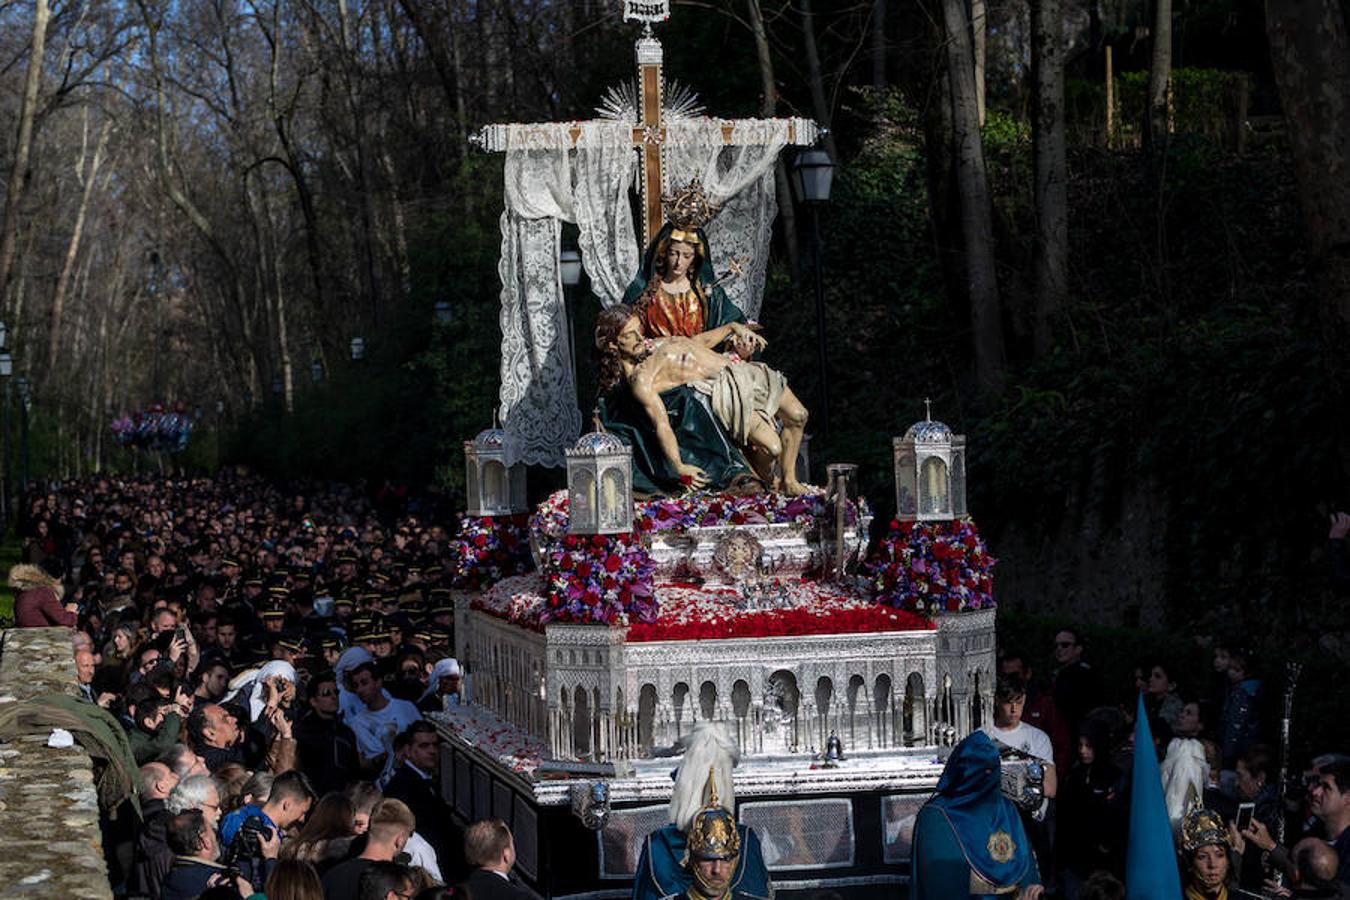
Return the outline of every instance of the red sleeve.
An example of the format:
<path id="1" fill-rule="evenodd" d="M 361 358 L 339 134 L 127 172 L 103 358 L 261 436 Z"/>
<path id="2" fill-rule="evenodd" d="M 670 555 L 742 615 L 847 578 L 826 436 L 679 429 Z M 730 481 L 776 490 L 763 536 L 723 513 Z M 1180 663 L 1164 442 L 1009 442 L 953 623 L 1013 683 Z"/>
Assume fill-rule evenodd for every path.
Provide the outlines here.
<path id="1" fill-rule="evenodd" d="M 43 597 L 40 603 L 39 607 L 44 615 L 52 624 L 73 627 L 77 624 L 78 618 L 76 614 L 67 610 L 54 590 L 48 589 L 43 589 Z"/>

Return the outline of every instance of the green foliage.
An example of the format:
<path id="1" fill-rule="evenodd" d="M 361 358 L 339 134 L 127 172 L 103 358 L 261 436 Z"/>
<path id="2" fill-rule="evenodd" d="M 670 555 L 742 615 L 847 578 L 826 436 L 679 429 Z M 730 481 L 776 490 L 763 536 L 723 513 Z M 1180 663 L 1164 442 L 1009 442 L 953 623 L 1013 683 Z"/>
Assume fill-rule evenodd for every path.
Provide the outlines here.
<path id="1" fill-rule="evenodd" d="M 1243 99 L 1249 88 L 1250 76 L 1247 72 L 1200 68 L 1177 68 L 1171 74 L 1171 120 L 1174 133 L 1180 135 L 1199 135 L 1224 146 L 1235 146 L 1237 131 L 1246 108 Z M 1066 83 L 1066 125 L 1078 143 L 1100 144 L 1105 136 L 1106 87 L 1100 82 L 1069 78 Z M 1149 85 L 1149 71 L 1120 72 L 1115 79 L 1116 103 L 1114 140 L 1127 142 L 1138 141 L 1147 116 Z"/>
<path id="2" fill-rule="evenodd" d="M 832 433 L 824 437 L 815 424 L 808 426 L 815 477 L 823 480 L 826 461 L 859 462 L 863 491 L 873 499 L 894 496 L 889 476 L 889 434 L 899 434 L 922 413 L 922 397 L 947 394 L 954 389 L 949 359 L 960 356 L 959 339 L 942 291 L 940 265 L 933 251 L 925 177 L 923 140 L 916 112 L 898 91 L 857 91 L 852 98 L 872 127 L 854 159 L 838 171 L 832 201 L 820 210 Z M 808 268 L 795 283 L 781 263 L 771 274 L 761 316 L 769 343 L 768 360 L 784 369 L 795 392 L 811 410 L 819 411 L 819 377 L 813 277 Z M 801 210 L 803 234 L 810 236 L 809 210 Z M 803 241 L 804 263 L 810 265 L 811 244 Z"/>

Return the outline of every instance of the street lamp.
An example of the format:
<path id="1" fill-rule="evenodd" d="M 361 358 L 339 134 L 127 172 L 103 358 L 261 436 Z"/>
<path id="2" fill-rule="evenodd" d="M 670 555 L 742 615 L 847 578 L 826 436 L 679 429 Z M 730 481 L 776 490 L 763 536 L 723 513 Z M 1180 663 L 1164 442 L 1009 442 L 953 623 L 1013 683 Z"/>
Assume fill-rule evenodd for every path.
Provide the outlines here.
<path id="1" fill-rule="evenodd" d="M 316 359 L 311 363 L 310 372 L 313 383 L 318 384 L 322 383 L 325 374 L 322 360 Z"/>
<path id="2" fill-rule="evenodd" d="M 579 389 L 576 371 L 574 313 L 572 296 L 574 288 L 580 283 L 582 271 L 581 255 L 577 249 L 562 249 L 559 256 L 560 276 L 564 291 L 564 302 L 567 320 L 567 333 L 569 364 L 574 377 L 574 385 Z"/>
<path id="3" fill-rule="evenodd" d="M 364 360 L 366 352 L 366 344 L 362 337 L 357 336 L 352 338 L 350 344 L 350 357 L 353 362 L 358 362 Z"/>
<path id="4" fill-rule="evenodd" d="M 448 300 L 442 298 L 437 301 L 433 308 L 435 322 L 439 325 L 444 326 L 450 324 L 452 319 L 452 312 L 451 305 Z"/>
<path id="5" fill-rule="evenodd" d="M 799 198 L 811 211 L 813 237 L 814 277 L 820 387 L 819 406 L 821 433 L 829 433 L 829 401 L 822 260 L 822 243 L 819 220 L 819 209 L 830 197 L 835 166 L 828 153 L 818 148 L 800 152 L 793 163 L 793 178 Z"/>
<path id="6" fill-rule="evenodd" d="M 3 419 L 4 452 L 3 461 L 3 473 L 0 473 L 0 498 L 3 502 L 3 511 L 6 528 L 11 519 L 12 505 L 10 483 L 12 445 L 10 421 L 11 391 L 13 367 L 13 357 L 8 351 L 0 350 L 0 377 L 5 383 L 5 394 L 3 406 L 0 410 L 0 415 Z M 0 331 L 4 326 L 0 324 Z"/>
<path id="7" fill-rule="evenodd" d="M 29 484 L 30 468 L 29 417 L 32 404 L 32 392 L 30 380 L 25 376 L 19 376 L 16 380 L 22 407 L 21 428 L 22 462 L 21 487 L 25 492 Z"/>

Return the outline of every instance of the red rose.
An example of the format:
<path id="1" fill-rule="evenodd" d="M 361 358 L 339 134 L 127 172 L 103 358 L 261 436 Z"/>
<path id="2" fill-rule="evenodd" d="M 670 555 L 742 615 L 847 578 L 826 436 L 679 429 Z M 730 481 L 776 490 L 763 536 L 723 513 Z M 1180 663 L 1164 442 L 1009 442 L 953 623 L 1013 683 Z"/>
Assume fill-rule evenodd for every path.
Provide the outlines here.
<path id="1" fill-rule="evenodd" d="M 603 590 L 608 591 L 613 590 L 617 585 L 617 581 L 612 577 L 605 577 L 603 581 Z"/>
<path id="2" fill-rule="evenodd" d="M 733 524 L 744 524 L 746 520 L 745 516 L 741 511 L 736 511 L 731 515 L 730 520 Z"/>
<path id="3" fill-rule="evenodd" d="M 564 546 L 570 549 L 576 548 L 579 544 L 579 540 L 576 536 L 568 534 L 564 538 Z"/>
<path id="4" fill-rule="evenodd" d="M 593 591 L 587 591 L 582 599 L 587 606 L 594 606 L 599 602 L 600 598 L 598 594 Z"/>
<path id="5" fill-rule="evenodd" d="M 592 536 L 591 541 L 592 546 L 596 548 L 604 548 L 607 544 L 608 538 L 604 535 L 597 534 Z"/>
<path id="6" fill-rule="evenodd" d="M 607 572 L 612 573 L 616 572 L 621 567 L 621 560 L 617 555 L 611 554 L 605 559 L 604 566 Z"/>
<path id="7" fill-rule="evenodd" d="M 662 507 L 657 510 L 656 518 L 660 521 L 665 521 L 669 519 L 671 514 L 665 507 Z"/>
<path id="8" fill-rule="evenodd" d="M 485 546 L 487 539 L 486 535 L 480 534 L 474 537 L 473 542 L 475 546 L 480 548 Z"/>
<path id="9" fill-rule="evenodd" d="M 632 601 L 632 593 L 629 587 L 625 586 L 620 590 L 619 599 L 625 605 Z"/>
<path id="10" fill-rule="evenodd" d="M 588 578 L 592 570 L 592 564 L 588 561 L 583 561 L 576 566 L 576 572 L 577 576 L 583 579 Z"/>

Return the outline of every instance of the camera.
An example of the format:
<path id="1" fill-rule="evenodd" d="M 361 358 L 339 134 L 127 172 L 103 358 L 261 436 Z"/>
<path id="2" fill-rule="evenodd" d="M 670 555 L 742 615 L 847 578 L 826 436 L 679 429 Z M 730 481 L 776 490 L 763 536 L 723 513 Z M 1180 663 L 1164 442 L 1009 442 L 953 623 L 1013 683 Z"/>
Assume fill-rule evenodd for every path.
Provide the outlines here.
<path id="1" fill-rule="evenodd" d="M 262 856 L 262 842 L 271 840 L 274 832 L 264 821 L 261 816 L 253 815 L 245 819 L 241 824 L 221 863 L 227 868 L 237 868 L 240 861 L 250 861 L 258 859 Z"/>

